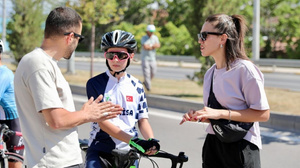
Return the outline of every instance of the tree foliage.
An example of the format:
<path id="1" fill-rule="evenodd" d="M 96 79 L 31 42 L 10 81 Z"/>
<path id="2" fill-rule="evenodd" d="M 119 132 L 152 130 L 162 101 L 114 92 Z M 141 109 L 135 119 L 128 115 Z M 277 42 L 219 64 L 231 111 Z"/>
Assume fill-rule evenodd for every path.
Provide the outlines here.
<path id="1" fill-rule="evenodd" d="M 42 12 L 42 5 L 41 0 L 12 0 L 14 13 L 13 12 L 12 18 L 7 27 L 9 29 L 7 39 L 10 45 L 10 48 L 14 56 L 16 62 L 18 63 L 24 55 L 32 50 L 36 47 L 40 45 L 43 36 L 43 32 L 41 27 L 45 17 Z"/>
<path id="2" fill-rule="evenodd" d="M 252 40 L 251 42 L 253 13 L 253 0 L 152 0 L 141 0 L 137 1 L 133 0 L 61 0 L 59 1 L 45 1 L 51 5 L 58 5 L 68 1 L 67 5 L 75 9 L 83 17 L 83 33 L 86 37 L 84 45 L 80 44 L 78 48 L 82 50 L 90 49 L 93 53 L 95 44 L 99 44 L 103 33 L 116 29 L 121 29 L 133 33 L 138 41 L 144 35 L 147 24 L 154 24 L 157 28 L 156 34 L 161 39 L 162 47 L 158 50 L 159 54 L 172 55 L 195 55 L 203 65 L 202 70 L 203 74 L 210 65 L 214 62 L 210 57 L 201 57 L 197 40 L 197 33 L 199 33 L 206 17 L 209 15 L 217 13 L 225 13 L 229 15 L 236 14 L 243 14 L 248 22 L 249 30 L 245 38 L 247 54 L 251 57 Z M 260 45 L 262 50 L 261 57 L 299 58 L 300 44 L 299 40 L 300 34 L 299 23 L 300 5 L 299 0 L 266 0 L 260 1 L 261 29 Z M 41 0 L 13 0 L 15 13 L 8 27 L 8 40 L 13 53 L 17 56 L 16 60 L 20 60 L 20 57 L 38 45 L 42 39 L 42 35 L 41 24 L 44 18 L 41 10 L 43 9 L 41 5 L 45 2 Z M 138 53 L 140 50 L 140 45 L 138 42 Z M 281 49 L 276 46 L 283 46 Z"/>
<path id="3" fill-rule="evenodd" d="M 265 9 L 261 11 L 261 34 L 267 38 L 265 42 L 261 47 L 264 49 L 261 57 L 270 58 L 295 58 L 293 54 L 297 54 L 297 47 L 300 47 L 299 45 L 297 45 L 300 35 L 300 31 L 299 27 L 300 21 L 299 17 L 300 13 L 300 4 L 298 0 L 288 0 L 290 1 L 282 0 L 266 0 L 261 2 L 261 9 Z M 287 52 L 286 54 L 285 46 L 287 46 Z"/>
<path id="4" fill-rule="evenodd" d="M 161 39 L 161 47 L 159 50 L 159 52 L 164 54 L 165 55 L 192 55 L 193 41 L 191 40 L 192 38 L 189 31 L 188 30 L 185 25 L 175 26 L 172 22 L 168 22 L 164 27 L 169 34 L 169 36 L 163 37 Z"/>
<path id="5" fill-rule="evenodd" d="M 66 6 L 70 6 L 74 8 L 82 17 L 85 24 L 89 27 L 91 27 L 90 49 L 91 53 L 91 71 L 90 75 L 92 78 L 93 74 L 93 62 L 95 47 L 95 35 L 96 25 L 107 24 L 116 21 L 120 20 L 120 18 L 124 13 L 123 14 L 124 9 L 122 8 L 118 8 L 118 4 L 116 0 L 80 0 L 79 3 L 80 4 L 76 4 L 72 5 L 69 1 Z"/>
<path id="6" fill-rule="evenodd" d="M 155 2 L 155 0 L 117 0 L 118 6 L 118 8 L 122 8 L 126 9 L 122 18 L 118 23 L 122 23 L 124 21 L 130 23 L 134 25 L 138 25 L 145 22 L 151 22 L 152 11 L 149 5 Z"/>

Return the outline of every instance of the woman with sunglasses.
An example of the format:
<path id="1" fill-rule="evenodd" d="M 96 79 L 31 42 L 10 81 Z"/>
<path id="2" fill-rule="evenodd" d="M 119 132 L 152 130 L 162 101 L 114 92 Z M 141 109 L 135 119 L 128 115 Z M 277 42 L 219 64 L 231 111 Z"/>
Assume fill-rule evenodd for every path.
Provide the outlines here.
<path id="1" fill-rule="evenodd" d="M 260 155 L 259 151 L 262 147 L 259 125 L 259 122 L 264 122 L 268 120 L 270 115 L 269 106 L 264 89 L 264 80 L 262 72 L 250 61 L 245 52 L 244 45 L 244 39 L 246 28 L 245 19 L 240 15 L 229 16 L 224 14 L 217 14 L 208 17 L 202 27 L 200 34 L 198 34 L 198 43 L 203 57 L 212 56 L 216 63 L 205 73 L 203 88 L 203 99 L 205 107 L 199 111 L 192 110 L 185 114 L 180 124 L 186 121 L 193 121 L 206 122 L 210 123 L 206 130 L 208 134 L 205 140 L 202 153 L 202 168 L 214 168 L 218 167 L 227 168 L 257 168 L 261 167 L 260 162 Z M 253 125 L 247 133 L 244 138 L 235 142 L 226 143 L 217 138 L 215 131 L 210 122 L 210 119 L 218 120 L 223 119 L 247 123 L 253 123 Z M 219 104 L 224 109 L 218 109 L 211 106 L 211 104 Z"/>
<path id="2" fill-rule="evenodd" d="M 97 167 L 106 167 L 104 165 L 113 163 L 113 156 L 111 155 L 111 151 L 116 148 L 129 150 L 130 146 L 136 148 L 141 152 L 150 155 L 155 154 L 159 149 L 158 141 L 154 139 L 154 135 L 151 127 L 148 121 L 148 109 L 144 89 L 142 83 L 137 79 L 126 72 L 126 68 L 128 67 L 136 49 L 137 43 L 134 37 L 131 33 L 119 30 L 106 33 L 102 38 L 101 47 L 104 52 L 104 56 L 106 59 L 107 71 L 90 79 L 87 83 L 86 88 L 88 98 L 89 97 L 102 94 L 104 97 L 103 101 L 109 101 L 118 104 L 123 107 L 123 112 L 117 118 L 98 123 L 92 123 L 92 130 L 90 134 L 89 146 L 86 157 L 86 167 L 90 168 Z M 138 122 L 139 129 L 145 140 L 138 138 L 138 132 L 134 125 Z"/>

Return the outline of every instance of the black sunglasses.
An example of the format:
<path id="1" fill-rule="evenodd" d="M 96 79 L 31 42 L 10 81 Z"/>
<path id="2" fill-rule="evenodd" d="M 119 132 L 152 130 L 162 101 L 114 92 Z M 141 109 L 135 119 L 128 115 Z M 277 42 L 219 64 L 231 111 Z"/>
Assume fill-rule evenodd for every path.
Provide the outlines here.
<path id="1" fill-rule="evenodd" d="M 111 60 L 113 60 L 116 55 L 118 57 L 116 58 L 120 61 L 122 61 L 128 59 L 130 56 L 128 52 L 114 51 L 108 51 L 110 52 L 105 52 L 104 55 L 105 58 Z"/>
<path id="2" fill-rule="evenodd" d="M 215 35 L 221 35 L 224 33 L 212 32 L 200 32 L 202 33 L 196 35 L 198 35 L 198 42 L 201 38 L 202 41 L 205 41 L 207 37 L 208 34 Z"/>
<path id="3" fill-rule="evenodd" d="M 78 34 L 74 32 L 66 32 L 68 33 L 64 33 L 64 35 L 68 35 L 72 33 L 73 33 L 75 37 L 79 37 L 79 42 L 78 40 L 79 44 L 82 40 L 84 40 L 85 37 L 82 35 Z"/>

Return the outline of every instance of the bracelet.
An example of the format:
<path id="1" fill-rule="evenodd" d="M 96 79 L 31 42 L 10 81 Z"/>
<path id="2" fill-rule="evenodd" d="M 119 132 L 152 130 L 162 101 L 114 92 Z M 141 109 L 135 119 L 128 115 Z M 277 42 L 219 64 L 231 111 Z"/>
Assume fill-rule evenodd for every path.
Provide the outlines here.
<path id="1" fill-rule="evenodd" d="M 232 110 L 228 109 L 229 113 L 229 121 L 231 121 L 231 111 Z"/>

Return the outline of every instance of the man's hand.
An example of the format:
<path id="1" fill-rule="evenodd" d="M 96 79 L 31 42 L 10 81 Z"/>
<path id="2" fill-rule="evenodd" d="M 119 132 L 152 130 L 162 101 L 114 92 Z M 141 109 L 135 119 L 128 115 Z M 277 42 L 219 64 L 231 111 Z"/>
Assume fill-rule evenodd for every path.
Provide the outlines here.
<path id="1" fill-rule="evenodd" d="M 131 139 L 129 143 L 130 146 L 135 148 L 140 152 L 147 155 L 153 155 L 157 153 L 160 149 L 159 141 L 155 139 L 143 140 L 139 138 L 134 137 L 132 138 Z"/>
<path id="2" fill-rule="evenodd" d="M 101 121 L 109 119 L 114 118 L 121 113 L 123 109 L 121 106 L 113 104 L 114 103 L 108 102 L 99 102 L 103 99 L 103 95 L 100 95 L 95 101 L 93 97 L 92 97 L 84 104 L 81 110 L 84 111 L 85 114 L 87 119 L 88 120 L 92 122 L 101 122 Z"/>

